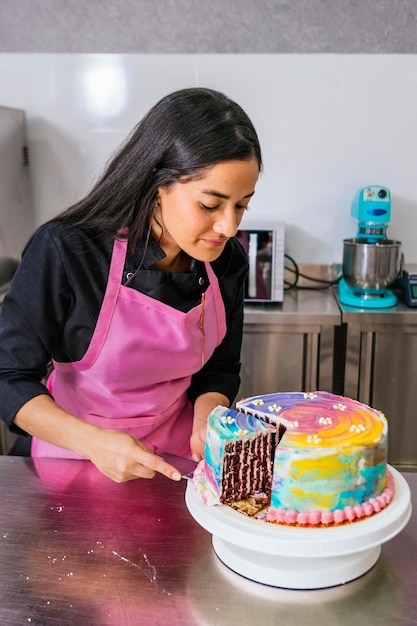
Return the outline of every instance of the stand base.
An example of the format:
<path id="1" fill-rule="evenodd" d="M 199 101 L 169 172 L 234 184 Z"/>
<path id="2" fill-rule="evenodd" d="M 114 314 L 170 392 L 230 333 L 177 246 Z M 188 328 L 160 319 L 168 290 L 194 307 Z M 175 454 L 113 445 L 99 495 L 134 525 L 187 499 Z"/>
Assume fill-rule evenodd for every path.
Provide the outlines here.
<path id="1" fill-rule="evenodd" d="M 398 471 L 389 467 L 395 483 L 395 493 L 392 501 L 385 509 L 367 519 L 344 525 L 325 528 L 305 528 L 275 525 L 247 517 L 226 506 L 206 506 L 190 480 L 186 492 L 186 504 L 191 514 L 201 526 L 211 533 L 214 551 L 222 562 L 232 570 L 250 580 L 272 586 L 290 589 L 321 589 L 340 585 L 358 578 L 370 570 L 379 558 L 382 544 L 397 535 L 408 523 L 411 513 L 411 498 L 408 484 Z"/>
<path id="2" fill-rule="evenodd" d="M 380 555 L 381 547 L 377 546 L 365 551 L 348 555 L 323 558 L 306 558 L 288 557 L 263 554 L 234 545 L 217 537 L 213 537 L 212 541 L 214 550 L 221 561 L 236 573 L 251 580 L 271 586 L 292 589 L 321 589 L 344 584 L 358 578 L 370 570 L 376 563 Z"/>
<path id="3" fill-rule="evenodd" d="M 339 281 L 338 288 L 339 299 L 342 305 L 358 308 L 373 309 L 384 309 L 394 307 L 397 303 L 397 298 L 395 294 L 388 289 L 375 290 L 368 293 L 359 292 L 349 286 L 343 278 Z"/>

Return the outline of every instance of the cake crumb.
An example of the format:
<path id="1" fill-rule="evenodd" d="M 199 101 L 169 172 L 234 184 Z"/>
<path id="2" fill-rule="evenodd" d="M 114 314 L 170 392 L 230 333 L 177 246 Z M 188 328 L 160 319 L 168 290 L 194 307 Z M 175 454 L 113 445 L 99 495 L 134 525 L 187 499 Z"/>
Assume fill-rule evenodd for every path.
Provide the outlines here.
<path id="1" fill-rule="evenodd" d="M 231 503 L 229 506 L 234 509 L 241 513 L 250 517 L 255 517 L 263 511 L 269 504 L 269 498 L 264 494 L 257 494 L 249 497 L 249 498 Z"/>

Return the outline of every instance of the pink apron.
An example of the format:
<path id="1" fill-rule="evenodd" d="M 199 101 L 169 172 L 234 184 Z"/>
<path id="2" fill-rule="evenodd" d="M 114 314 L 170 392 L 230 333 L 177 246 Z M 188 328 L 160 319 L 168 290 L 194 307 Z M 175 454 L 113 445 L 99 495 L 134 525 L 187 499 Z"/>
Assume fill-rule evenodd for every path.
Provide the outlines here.
<path id="1" fill-rule="evenodd" d="M 189 442 L 192 426 L 193 408 L 187 394 L 192 375 L 201 369 L 225 336 L 226 330 L 225 312 L 218 281 L 209 263 L 205 265 L 210 284 L 199 305 L 185 313 L 121 284 L 127 248 L 127 239 L 117 239 L 114 245 L 107 287 L 94 334 L 85 356 L 79 361 L 71 363 L 54 362 L 54 369 L 48 381 L 48 388 L 57 403 L 66 410 L 78 417 L 103 428 L 115 429 L 131 434 L 142 441 L 157 453 L 170 452 L 185 456 L 191 456 Z M 34 437 L 31 451 L 32 457 L 83 458 L 76 453 L 47 443 Z"/>

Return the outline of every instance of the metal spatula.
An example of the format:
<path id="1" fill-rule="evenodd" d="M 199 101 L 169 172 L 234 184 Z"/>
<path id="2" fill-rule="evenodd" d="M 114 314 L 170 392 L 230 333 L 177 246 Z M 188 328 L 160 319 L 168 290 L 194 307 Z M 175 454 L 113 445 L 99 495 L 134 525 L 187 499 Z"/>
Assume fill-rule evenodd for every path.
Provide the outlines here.
<path id="1" fill-rule="evenodd" d="M 197 462 L 174 454 L 168 453 L 164 453 L 159 455 L 168 463 L 176 468 L 181 474 L 182 478 L 189 480 L 192 479 L 193 473 L 197 465 Z"/>

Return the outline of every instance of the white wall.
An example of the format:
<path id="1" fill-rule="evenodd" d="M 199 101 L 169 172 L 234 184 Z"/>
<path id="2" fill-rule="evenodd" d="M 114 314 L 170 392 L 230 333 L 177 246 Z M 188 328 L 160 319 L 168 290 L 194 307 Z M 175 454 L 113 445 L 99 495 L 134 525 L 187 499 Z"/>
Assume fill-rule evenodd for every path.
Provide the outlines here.
<path id="1" fill-rule="evenodd" d="M 329 263 L 341 261 L 343 238 L 354 236 L 357 229 L 350 219 L 350 202 L 359 187 L 372 184 L 386 185 L 392 191 L 392 220 L 388 236 L 402 240 L 406 263 L 417 263 L 417 184 L 415 152 L 417 148 L 417 55 L 283 54 L 165 54 L 34 54 L 4 53 L 0 56 L 0 105 L 26 109 L 32 180 L 37 225 L 54 215 L 86 191 L 113 151 L 145 112 L 160 97 L 175 89 L 195 85 L 212 87 L 223 91 L 242 105 L 251 117 L 258 131 L 263 149 L 264 167 L 250 210 L 250 216 L 275 217 L 286 221 L 286 251 L 300 263 Z"/>

